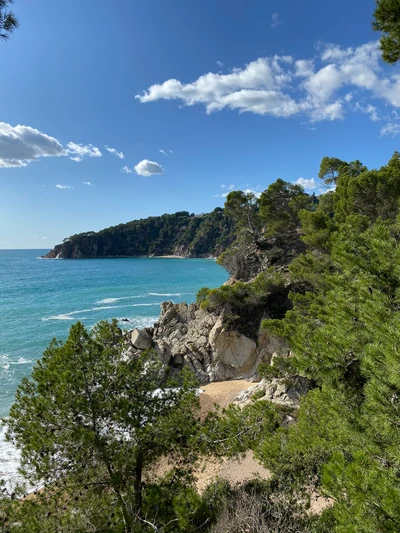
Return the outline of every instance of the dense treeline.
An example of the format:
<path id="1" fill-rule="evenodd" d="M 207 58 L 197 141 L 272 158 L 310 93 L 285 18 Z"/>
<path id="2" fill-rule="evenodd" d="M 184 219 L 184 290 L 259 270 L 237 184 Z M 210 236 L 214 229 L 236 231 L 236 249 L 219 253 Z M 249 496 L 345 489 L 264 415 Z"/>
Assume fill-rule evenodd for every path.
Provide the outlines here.
<path id="1" fill-rule="evenodd" d="M 219 255 L 234 239 L 234 224 L 232 219 L 226 216 L 222 208 L 216 208 L 212 213 L 200 215 L 189 214 L 185 211 L 137 220 L 111 227 L 98 232 L 88 232 L 74 235 L 64 240 L 62 244 L 56 246 L 46 257 L 77 258 L 108 257 L 129 256 L 135 257 L 144 256 L 181 255 L 191 257 L 203 257 Z"/>

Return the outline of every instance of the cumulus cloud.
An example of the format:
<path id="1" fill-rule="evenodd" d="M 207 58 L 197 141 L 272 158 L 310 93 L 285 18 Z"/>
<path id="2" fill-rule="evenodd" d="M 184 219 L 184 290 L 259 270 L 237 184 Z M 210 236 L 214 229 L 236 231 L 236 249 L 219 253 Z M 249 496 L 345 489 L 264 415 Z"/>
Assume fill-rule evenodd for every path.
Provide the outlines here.
<path id="1" fill-rule="evenodd" d="M 281 22 L 280 17 L 278 13 L 274 13 L 272 16 L 272 20 L 270 26 L 274 29 L 281 24 L 282 20 Z"/>
<path id="2" fill-rule="evenodd" d="M 37 160 L 41 157 L 52 157 L 69 156 L 73 161 L 80 162 L 85 156 L 94 157 L 101 157 L 101 153 L 99 149 L 91 144 L 87 145 L 77 144 L 70 141 L 65 148 L 57 139 L 38 130 L 32 127 L 23 125 L 12 126 L 4 122 L 0 122 L 0 168 L 25 167 L 30 163 Z"/>
<path id="3" fill-rule="evenodd" d="M 28 126 L 20 125 L 13 127 L 9 124 L 0 121 L 0 168 L 25 167 L 31 162 L 36 160 L 41 157 L 46 157 L 65 156 L 66 152 L 64 148 L 58 140 L 34 128 Z"/>
<path id="4" fill-rule="evenodd" d="M 118 151 L 114 148 L 111 148 L 106 145 L 105 147 L 107 151 L 114 155 L 115 155 L 120 159 L 124 159 L 125 157 L 123 153 Z"/>
<path id="5" fill-rule="evenodd" d="M 312 190 L 317 188 L 318 186 L 318 184 L 316 183 L 314 178 L 307 179 L 305 178 L 299 177 L 294 183 L 301 186 L 305 189 L 308 190 Z"/>
<path id="6" fill-rule="evenodd" d="M 74 187 L 73 186 L 58 184 L 56 184 L 55 187 L 59 189 L 74 189 Z"/>
<path id="7" fill-rule="evenodd" d="M 161 174 L 165 171 L 164 170 L 162 166 L 156 162 L 154 162 L 150 161 L 146 159 L 141 161 L 134 167 L 135 172 L 139 175 L 148 177 L 149 176 Z"/>
<path id="8" fill-rule="evenodd" d="M 291 56 L 277 55 L 269 57 L 261 57 L 240 68 L 236 68 L 226 74 L 211 72 L 202 75 L 196 80 L 188 84 L 176 79 L 170 79 L 160 84 L 153 85 L 136 97 L 142 104 L 159 100 L 177 100 L 186 106 L 203 105 L 208 114 L 226 109 L 284 118 L 296 116 L 306 117 L 309 122 L 341 120 L 350 112 L 360 110 L 369 116 L 372 121 L 378 120 L 378 109 L 365 99 L 370 97 L 394 108 L 400 108 L 400 76 L 381 63 L 378 42 L 370 42 L 354 48 L 345 48 L 332 44 L 320 45 L 316 57 L 295 59 Z M 354 94 L 358 95 L 362 109 L 357 109 L 352 101 Z"/>
<path id="9" fill-rule="evenodd" d="M 88 186 L 93 186 L 93 184 L 89 181 L 85 181 L 82 183 Z"/>

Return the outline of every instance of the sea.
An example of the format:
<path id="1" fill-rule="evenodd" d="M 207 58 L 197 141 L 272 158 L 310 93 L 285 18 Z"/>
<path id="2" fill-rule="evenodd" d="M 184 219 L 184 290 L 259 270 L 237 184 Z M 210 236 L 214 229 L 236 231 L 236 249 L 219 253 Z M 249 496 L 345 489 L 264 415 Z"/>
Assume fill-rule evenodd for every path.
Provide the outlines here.
<path id="1" fill-rule="evenodd" d="M 34 365 L 53 338 L 66 339 L 71 324 L 80 321 L 90 328 L 101 320 L 118 319 L 122 328 L 141 328 L 152 325 L 159 317 L 160 305 L 163 301 L 184 302 L 195 302 L 197 290 L 205 286 L 211 288 L 218 287 L 228 279 L 228 273 L 213 260 L 206 259 L 154 258 L 120 258 L 110 259 L 48 260 L 40 258 L 49 250 L 0 250 L 0 417 L 7 417 L 20 381 L 24 376 L 29 376 Z M 17 473 L 19 458 L 17 450 L 4 439 L 4 426 L 0 430 L 0 478 L 10 483 L 18 481 Z"/>

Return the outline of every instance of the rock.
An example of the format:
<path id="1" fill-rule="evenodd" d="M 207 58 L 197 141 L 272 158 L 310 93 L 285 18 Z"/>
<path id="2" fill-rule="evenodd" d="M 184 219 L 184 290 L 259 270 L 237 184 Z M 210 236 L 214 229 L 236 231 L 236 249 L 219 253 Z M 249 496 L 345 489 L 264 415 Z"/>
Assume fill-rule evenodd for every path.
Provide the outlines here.
<path id="1" fill-rule="evenodd" d="M 131 342 L 134 347 L 138 349 L 143 350 L 151 348 L 152 344 L 152 339 L 150 335 L 145 331 L 144 330 L 134 329 L 131 334 Z"/>
<path id="2" fill-rule="evenodd" d="M 232 379 L 249 379 L 256 381 L 260 379 L 257 372 L 258 366 L 261 362 L 270 364 L 274 356 L 286 356 L 290 353 L 283 339 L 271 336 L 268 331 L 261 331 L 256 341 L 237 331 L 226 329 L 224 325 L 223 317 L 200 309 L 198 304 L 194 304 L 163 302 L 161 306 L 161 313 L 159 318 L 152 328 L 144 330 L 135 329 L 130 334 L 131 343 L 134 349 L 142 350 L 154 347 L 164 365 L 180 370 L 184 366 L 188 366 L 202 383 L 210 381 L 222 381 Z M 274 391 L 269 390 L 268 394 L 273 396 Z M 294 398 L 292 390 L 289 394 Z"/>
<path id="3" fill-rule="evenodd" d="M 294 408 L 299 408 L 301 397 L 310 390 L 310 383 L 308 379 L 300 376 L 296 376 L 289 379 L 275 378 L 269 380 L 263 379 L 258 384 L 253 386 L 246 390 L 240 392 L 235 398 L 235 402 L 241 406 L 244 406 L 251 402 L 255 394 L 259 400 L 268 400 L 274 403 Z M 262 395 L 260 398 L 260 392 Z"/>

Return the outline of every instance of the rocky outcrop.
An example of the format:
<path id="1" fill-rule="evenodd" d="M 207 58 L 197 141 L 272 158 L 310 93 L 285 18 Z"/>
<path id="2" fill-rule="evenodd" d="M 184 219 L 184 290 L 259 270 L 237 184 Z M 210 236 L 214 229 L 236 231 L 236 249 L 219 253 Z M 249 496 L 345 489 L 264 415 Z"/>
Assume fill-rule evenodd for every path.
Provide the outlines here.
<path id="1" fill-rule="evenodd" d="M 224 325 L 223 317 L 200 309 L 198 304 L 174 304 L 170 302 L 164 302 L 161 306 L 161 312 L 160 317 L 153 327 L 145 330 L 135 330 L 129 333 L 131 344 L 130 350 L 132 354 L 144 349 L 153 348 L 159 355 L 164 364 L 170 366 L 178 371 L 185 367 L 190 368 L 202 383 L 235 379 L 256 379 L 258 366 L 261 362 L 270 363 L 274 356 L 288 355 L 288 349 L 282 338 L 273 337 L 266 331 L 260 332 L 256 340 L 234 330 L 227 329 Z"/>
<path id="2" fill-rule="evenodd" d="M 281 378 L 263 379 L 258 383 L 252 387 L 240 392 L 235 399 L 235 402 L 242 406 L 247 404 L 255 397 L 260 400 L 268 400 L 274 403 L 294 408 L 299 407 L 301 397 L 305 395 L 310 390 L 311 386 L 310 381 L 304 377 L 297 376 L 290 378 Z"/>
<path id="3" fill-rule="evenodd" d="M 219 258 L 219 262 L 227 269 L 233 280 L 249 281 L 255 278 L 260 272 L 264 271 L 273 266 L 276 268 L 285 267 L 296 257 L 306 251 L 306 245 L 301 241 L 300 234 L 295 230 L 266 238 L 258 242 L 239 246 L 235 243 Z"/>

